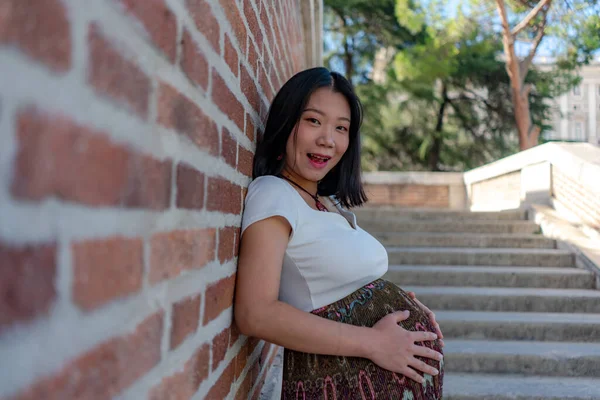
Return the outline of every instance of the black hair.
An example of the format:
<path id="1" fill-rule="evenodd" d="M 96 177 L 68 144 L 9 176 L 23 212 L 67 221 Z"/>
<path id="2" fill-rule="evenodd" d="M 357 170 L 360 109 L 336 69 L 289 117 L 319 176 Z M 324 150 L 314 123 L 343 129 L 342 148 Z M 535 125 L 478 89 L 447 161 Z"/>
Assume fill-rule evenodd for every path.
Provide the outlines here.
<path id="1" fill-rule="evenodd" d="M 328 87 L 333 91 L 342 94 L 348 102 L 351 112 L 348 148 L 338 163 L 318 184 L 318 194 L 325 196 L 334 195 L 343 206 L 349 208 L 362 205 L 367 199 L 361 180 L 360 161 L 360 127 L 362 123 L 363 110 L 361 102 L 355 93 L 350 82 L 344 77 L 323 67 L 318 67 L 305 70 L 296 74 L 285 83 L 275 97 L 270 107 L 264 132 L 258 139 L 253 166 L 253 178 L 268 175 L 280 175 L 285 165 L 285 152 L 288 139 L 301 117 L 311 95 L 319 88 Z M 283 155 L 282 159 L 278 160 L 279 155 Z"/>

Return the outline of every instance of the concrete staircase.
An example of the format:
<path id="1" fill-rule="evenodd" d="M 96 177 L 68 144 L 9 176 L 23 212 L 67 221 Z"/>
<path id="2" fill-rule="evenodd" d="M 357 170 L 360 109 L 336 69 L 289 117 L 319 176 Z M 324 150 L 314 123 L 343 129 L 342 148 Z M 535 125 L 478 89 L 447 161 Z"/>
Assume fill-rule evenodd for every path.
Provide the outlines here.
<path id="1" fill-rule="evenodd" d="M 406 290 L 414 291 L 419 299 L 434 311 L 445 337 L 445 361 L 444 399 L 453 400 L 498 399 L 600 399 L 600 291 L 595 289 L 595 277 L 591 272 L 576 268 L 573 254 L 556 248 L 555 241 L 543 237 L 534 223 L 525 220 L 524 211 L 485 213 L 420 210 L 411 211 L 392 209 L 373 208 L 356 211 L 359 224 L 385 244 L 389 251 L 390 268 L 386 277 Z"/>

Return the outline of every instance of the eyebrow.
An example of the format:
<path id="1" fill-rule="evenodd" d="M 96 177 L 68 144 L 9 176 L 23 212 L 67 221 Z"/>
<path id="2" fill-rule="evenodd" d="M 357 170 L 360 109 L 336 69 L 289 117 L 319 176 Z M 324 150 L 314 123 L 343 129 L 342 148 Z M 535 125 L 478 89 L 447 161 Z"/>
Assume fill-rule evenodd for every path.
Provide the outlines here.
<path id="1" fill-rule="evenodd" d="M 321 115 L 326 116 L 325 113 L 317 109 L 313 108 L 306 108 L 304 111 L 304 112 L 309 111 L 315 112 Z M 349 123 L 351 122 L 349 118 L 343 117 L 339 117 L 338 120 L 345 120 L 349 122 Z"/>

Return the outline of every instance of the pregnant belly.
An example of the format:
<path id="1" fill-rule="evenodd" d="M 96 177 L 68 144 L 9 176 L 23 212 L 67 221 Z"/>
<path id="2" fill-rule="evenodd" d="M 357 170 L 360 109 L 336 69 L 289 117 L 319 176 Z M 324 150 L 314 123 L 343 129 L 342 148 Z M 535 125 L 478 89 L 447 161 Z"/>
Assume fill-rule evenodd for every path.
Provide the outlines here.
<path id="1" fill-rule="evenodd" d="M 402 375 L 381 368 L 369 360 L 362 358 L 310 354 L 284 349 L 284 362 L 282 399 L 394 399 L 411 398 L 415 400 L 426 399 L 442 399 L 443 362 L 417 357 L 441 371 L 437 376 L 424 375 L 425 382 L 420 384 Z M 345 298 L 326 306 L 312 311 L 312 313 L 323 318 L 359 326 L 371 327 L 384 316 L 393 312 L 405 310 L 410 311 L 409 318 L 399 324 L 408 331 L 435 331 L 424 311 L 400 288 L 389 281 L 378 279 L 356 291 Z M 441 344 L 436 340 L 422 344 L 442 353 Z"/>

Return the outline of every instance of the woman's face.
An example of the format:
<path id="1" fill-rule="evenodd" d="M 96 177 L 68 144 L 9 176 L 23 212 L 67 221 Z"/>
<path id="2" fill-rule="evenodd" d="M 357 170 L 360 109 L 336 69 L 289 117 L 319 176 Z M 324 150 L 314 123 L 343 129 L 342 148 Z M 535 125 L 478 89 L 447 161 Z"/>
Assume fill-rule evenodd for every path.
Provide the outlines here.
<path id="1" fill-rule="evenodd" d="M 320 88 L 312 94 L 297 124 L 297 137 L 295 138 L 293 133 L 289 136 L 286 147 L 286 165 L 285 170 L 292 175 L 299 184 L 311 185 L 305 188 L 316 188 L 316 183 L 324 178 L 338 163 L 348 148 L 350 139 L 349 135 L 351 111 L 348 102 L 342 94 L 333 91 L 329 88 Z"/>

